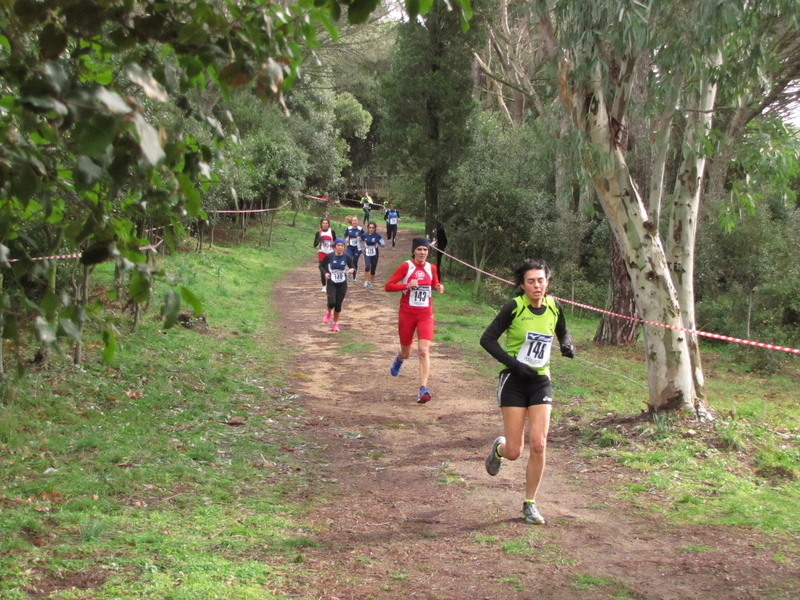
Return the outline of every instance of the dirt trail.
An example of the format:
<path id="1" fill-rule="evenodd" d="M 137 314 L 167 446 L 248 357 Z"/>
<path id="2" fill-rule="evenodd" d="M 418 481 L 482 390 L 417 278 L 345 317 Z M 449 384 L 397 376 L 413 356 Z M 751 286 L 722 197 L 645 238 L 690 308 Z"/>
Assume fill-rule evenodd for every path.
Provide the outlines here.
<path id="1" fill-rule="evenodd" d="M 482 461 L 492 441 L 501 431 L 501 420 L 494 402 L 494 380 L 476 376 L 458 357 L 458 352 L 434 343 L 429 387 L 435 398 L 428 405 L 416 405 L 417 362 L 414 354 L 396 379 L 387 370 L 397 350 L 396 318 L 399 295 L 382 292 L 383 283 L 399 262 L 410 255 L 410 234 L 401 230 L 397 251 L 382 250 L 375 292 L 362 289 L 362 279 L 350 286 L 341 319 L 342 332 L 334 335 L 322 321 L 325 305 L 315 260 L 285 277 L 275 292 L 285 340 L 300 350 L 292 384 L 309 416 L 309 433 L 324 449 L 326 475 L 339 483 L 334 493 L 310 518 L 319 529 L 314 538 L 320 545 L 308 550 L 303 567 L 314 576 L 292 580 L 284 591 L 292 597 L 314 599 L 571 599 L 576 598 L 705 599 L 798 598 L 796 565 L 775 563 L 769 541 L 731 528 L 670 527 L 653 516 L 613 498 L 609 488 L 626 475 L 608 459 L 584 460 L 571 435 L 555 421 L 549 444 L 549 462 L 537 503 L 548 521 L 546 526 L 530 526 L 520 519 L 525 462 L 505 463 L 498 477 L 488 477 Z"/>

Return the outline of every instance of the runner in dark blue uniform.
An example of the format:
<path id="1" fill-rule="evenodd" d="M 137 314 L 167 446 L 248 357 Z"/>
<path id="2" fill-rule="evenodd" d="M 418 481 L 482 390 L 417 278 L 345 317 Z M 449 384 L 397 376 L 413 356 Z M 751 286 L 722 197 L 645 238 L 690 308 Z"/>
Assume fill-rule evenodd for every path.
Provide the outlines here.
<path id="1" fill-rule="evenodd" d="M 359 220 L 357 216 L 353 216 L 349 218 L 351 224 L 347 229 L 345 233 L 345 239 L 347 247 L 347 254 L 351 257 L 353 265 L 353 274 L 352 281 L 357 282 L 358 259 L 361 255 L 361 238 L 364 232 L 363 228 L 359 224 Z"/>
<path id="2" fill-rule="evenodd" d="M 365 280 L 364 287 L 368 289 L 374 289 L 374 279 L 379 258 L 379 247 L 385 246 L 385 242 L 382 237 L 377 231 L 377 224 L 370 221 L 367 232 L 362 235 L 362 239 L 364 243 Z"/>
<path id="3" fill-rule="evenodd" d="M 338 237 L 334 243 L 334 252 L 326 256 L 322 262 L 327 282 L 327 311 L 323 319 L 326 324 L 332 321 L 331 330 L 336 333 L 340 331 L 338 322 L 342 308 L 342 304 L 347 292 L 347 275 L 354 272 L 351 256 L 345 254 L 345 241 Z"/>
<path id="4" fill-rule="evenodd" d="M 389 207 L 385 212 L 384 218 L 387 226 L 387 241 L 392 241 L 392 248 L 394 248 L 397 235 L 398 222 L 400 218 L 400 214 L 398 210 L 394 208 L 393 202 L 389 202 Z"/>

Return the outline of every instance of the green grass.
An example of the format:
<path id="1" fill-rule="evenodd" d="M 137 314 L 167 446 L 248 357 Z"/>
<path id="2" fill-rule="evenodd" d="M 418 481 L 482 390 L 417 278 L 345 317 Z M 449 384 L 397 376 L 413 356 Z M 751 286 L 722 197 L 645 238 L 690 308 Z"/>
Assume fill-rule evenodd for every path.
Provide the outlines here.
<path id="1" fill-rule="evenodd" d="M 593 593 L 603 593 L 603 597 L 607 597 L 613 600 L 633 600 L 642 597 L 627 589 L 623 583 L 617 581 L 612 578 L 603 576 L 577 575 L 573 575 L 571 578 L 572 587 L 582 592 L 587 597 L 593 597 Z"/>
<path id="2" fill-rule="evenodd" d="M 137 333 L 130 334 L 130 315 L 116 314 L 118 354 L 109 366 L 98 361 L 99 335 L 87 327 L 85 362 L 77 369 L 57 355 L 21 380 L 5 382 L 0 403 L 0 505 L 3 517 L 0 521 L 0 597 L 27 599 L 26 585 L 65 586 L 59 598 L 279 598 L 272 590 L 304 561 L 304 550 L 314 546 L 314 533 L 302 523 L 303 499 L 311 485 L 322 486 L 314 474 L 315 444 L 298 433 L 294 425 L 302 416 L 282 390 L 292 349 L 284 345 L 274 320 L 269 290 L 283 273 L 307 258 L 317 218 L 301 217 L 296 228 L 276 228 L 272 247 L 208 248 L 202 253 L 179 253 L 164 261 L 165 270 L 179 275 L 201 300 L 209 329 L 207 333 L 180 327 L 161 332 L 153 310 L 143 315 Z M 109 305 L 104 286 L 112 279 L 106 264 L 96 272 L 94 295 Z M 154 296 L 162 296 L 167 287 L 159 283 Z M 69 592 L 69 581 L 85 582 Z"/>

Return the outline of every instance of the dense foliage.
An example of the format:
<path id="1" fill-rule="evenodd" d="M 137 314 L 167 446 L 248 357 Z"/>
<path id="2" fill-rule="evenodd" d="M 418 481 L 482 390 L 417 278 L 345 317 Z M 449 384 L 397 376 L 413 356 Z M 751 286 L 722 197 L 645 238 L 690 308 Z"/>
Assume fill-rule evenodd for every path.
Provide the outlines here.
<path id="1" fill-rule="evenodd" d="M 383 162 L 390 171 L 398 174 L 405 180 L 411 180 L 424 190 L 424 194 L 414 202 L 414 208 L 424 216 L 427 233 L 433 238 L 440 216 L 440 195 L 445 193 L 445 178 L 456 165 L 470 142 L 466 124 L 476 106 L 472 96 L 473 80 L 471 70 L 473 49 L 481 42 L 480 29 L 472 26 L 466 34 L 460 30 L 458 17 L 441 5 L 436 5 L 424 18 L 399 24 L 392 56 L 392 70 L 382 80 L 384 101 L 380 135 Z"/>
<path id="2" fill-rule="evenodd" d="M 102 319 L 88 301 L 88 276 L 94 264 L 116 259 L 121 281 L 128 281 L 128 294 L 137 306 L 149 302 L 153 278 L 180 283 L 146 264 L 146 247 L 155 236 L 170 242 L 188 219 L 206 219 L 210 210 L 226 201 L 237 204 L 239 186 L 243 198 L 274 206 L 279 198 L 294 199 L 300 190 L 338 185 L 348 149 L 340 134 L 361 137 L 370 120 L 333 94 L 303 94 L 287 101 L 284 95 L 297 81 L 306 50 L 319 46 L 319 32 L 336 40 L 335 22 L 346 13 L 349 24 L 364 23 L 379 3 L 374 0 L 305 0 L 289 5 L 251 1 L 203 0 L 187 2 L 64 0 L 20 0 L 0 6 L 0 133 L 5 141 L 0 151 L 0 264 L 1 268 L 0 321 L 3 337 L 19 340 L 21 322 L 33 308 L 40 342 L 52 346 L 60 335 L 69 335 L 80 345 L 82 327 L 88 318 Z M 68 252 L 80 254 L 80 264 L 69 276 L 71 287 L 57 286 L 56 262 L 36 258 Z M 173 324 L 182 300 L 199 310 L 199 303 L 186 287 L 168 291 L 164 305 L 165 326 Z M 251 90 L 257 98 L 276 102 L 260 114 L 234 93 L 237 88 Z M 221 106 L 220 100 L 240 105 L 244 122 L 248 109 L 256 118 L 242 125 L 247 141 L 237 133 L 233 110 Z M 411 17 L 430 10 L 430 2 L 407 2 Z M 292 107 L 303 116 L 284 126 L 275 105 L 287 115 Z M 470 16 L 468 0 L 460 0 L 462 23 Z M 113 326 L 103 331 L 108 349 L 113 350 Z"/>

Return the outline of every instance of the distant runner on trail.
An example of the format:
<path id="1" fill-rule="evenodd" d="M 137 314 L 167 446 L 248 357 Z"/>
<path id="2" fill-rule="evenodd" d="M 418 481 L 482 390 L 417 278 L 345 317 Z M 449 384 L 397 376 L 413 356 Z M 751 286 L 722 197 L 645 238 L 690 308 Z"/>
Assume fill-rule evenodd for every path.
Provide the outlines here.
<path id="1" fill-rule="evenodd" d="M 322 322 L 328 324 L 333 318 L 330 329 L 334 332 L 339 332 L 339 319 L 343 302 L 347 292 L 347 275 L 354 271 L 351 257 L 345 253 L 345 243 L 343 239 L 337 238 L 334 243 L 334 252 L 325 256 L 322 262 L 327 282 L 327 310 Z"/>
<path id="2" fill-rule="evenodd" d="M 374 280 L 379 257 L 379 247 L 386 245 L 381 234 L 377 233 L 377 226 L 375 222 L 370 222 L 367 229 L 367 232 L 362 235 L 362 239 L 364 243 L 365 280 L 364 287 L 368 289 L 374 289 Z"/>
<path id="3" fill-rule="evenodd" d="M 372 198 L 370 197 L 368 192 L 365 192 L 365 196 L 363 196 L 361 200 L 362 204 L 362 209 L 364 213 L 364 225 L 366 226 L 370 219 L 370 214 L 372 203 Z"/>
<path id="4" fill-rule="evenodd" d="M 353 264 L 352 281 L 357 282 L 358 260 L 362 253 L 361 248 L 361 240 L 364 230 L 359 224 L 358 216 L 353 216 L 345 219 L 350 223 L 345 233 L 345 237 L 347 246 L 347 254 L 351 257 Z"/>
<path id="5" fill-rule="evenodd" d="M 385 283 L 385 292 L 402 292 L 399 308 L 398 327 L 400 342 L 400 351 L 395 358 L 390 368 L 391 376 L 398 376 L 404 360 L 410 356 L 415 332 L 417 332 L 420 382 L 420 387 L 417 402 L 423 404 L 431 400 L 432 396 L 426 386 L 430 369 L 430 348 L 432 343 L 434 330 L 434 318 L 432 302 L 432 289 L 443 294 L 444 288 L 439 281 L 436 266 L 427 262 L 430 246 L 426 238 L 415 238 L 412 243 L 413 260 L 403 262 Z"/>
<path id="6" fill-rule="evenodd" d="M 560 303 L 546 295 L 550 277 L 550 269 L 543 260 L 535 259 L 524 262 L 515 272 L 515 284 L 520 288 L 519 295 L 504 305 L 480 339 L 481 346 L 506 367 L 499 374 L 498 404 L 501 408 L 505 435 L 496 438 L 485 461 L 486 471 L 493 476 L 499 472 L 503 459 L 517 460 L 523 452 L 526 416 L 529 422 L 529 436 L 530 454 L 526 469 L 526 484 L 522 515 L 527 523 L 544 524 L 545 520 L 537 509 L 535 502 L 536 494 L 546 465 L 546 442 L 549 429 L 553 392 L 550 376 L 549 363 L 554 337 L 558 339 L 561 355 L 573 359 L 575 352 Z M 503 333 L 507 333 L 506 350 L 498 342 Z"/>
<path id="7" fill-rule="evenodd" d="M 385 210 L 384 217 L 387 229 L 387 241 L 392 241 L 392 249 L 394 249 L 397 235 L 398 223 L 400 219 L 400 214 L 398 210 L 394 208 L 393 202 L 389 202 L 389 207 Z"/>
<path id="8" fill-rule="evenodd" d="M 333 242 L 336 237 L 335 231 L 330 228 L 330 220 L 326 217 L 321 220 L 320 225 L 320 229 L 316 232 L 313 246 L 320 249 L 317 254 L 319 263 L 319 267 L 322 286 L 322 293 L 327 291 L 326 285 L 327 281 L 322 263 L 323 259 L 329 254 L 333 252 Z"/>

